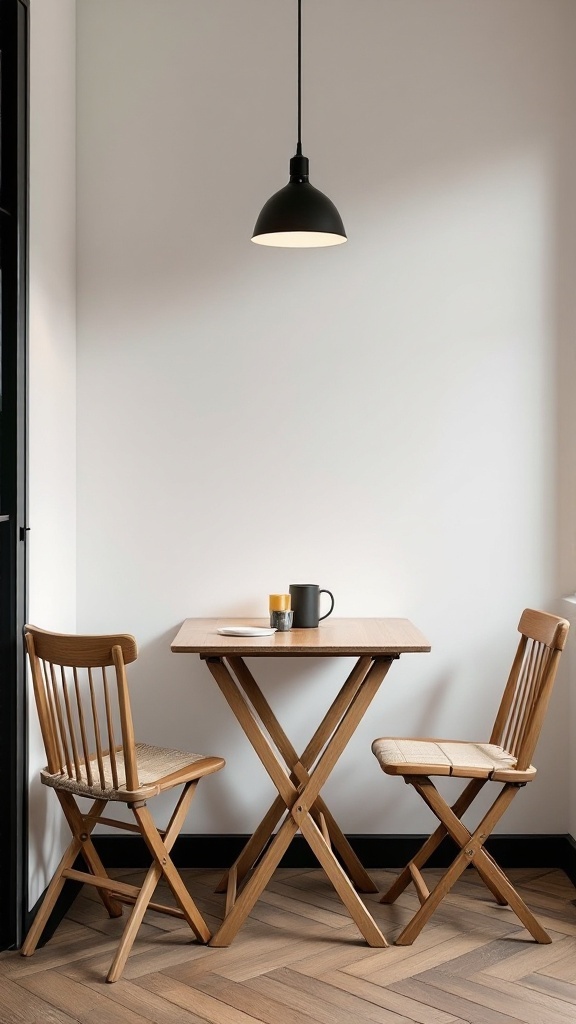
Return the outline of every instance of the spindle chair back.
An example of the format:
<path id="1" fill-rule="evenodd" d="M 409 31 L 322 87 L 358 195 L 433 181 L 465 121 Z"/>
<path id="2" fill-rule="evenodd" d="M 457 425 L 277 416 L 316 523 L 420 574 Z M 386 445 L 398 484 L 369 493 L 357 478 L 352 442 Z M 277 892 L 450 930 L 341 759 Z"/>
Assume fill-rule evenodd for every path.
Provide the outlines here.
<path id="1" fill-rule="evenodd" d="M 131 635 L 76 636 L 54 635 L 34 627 L 28 627 L 25 634 L 40 725 L 47 756 L 47 775 L 59 776 L 59 786 L 68 782 L 75 788 L 88 787 L 94 795 L 120 791 L 121 786 L 132 793 L 140 789 L 136 762 L 134 732 L 125 666 L 137 659 L 136 640 Z"/>

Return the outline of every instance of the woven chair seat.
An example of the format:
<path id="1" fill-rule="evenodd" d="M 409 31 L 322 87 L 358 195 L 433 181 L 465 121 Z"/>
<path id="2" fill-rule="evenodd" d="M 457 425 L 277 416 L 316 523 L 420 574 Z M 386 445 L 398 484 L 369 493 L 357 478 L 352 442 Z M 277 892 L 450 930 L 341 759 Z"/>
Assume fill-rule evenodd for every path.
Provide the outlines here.
<path id="1" fill-rule="evenodd" d="M 155 795 L 163 789 L 162 781 L 177 773 L 185 781 L 198 778 L 216 771 L 225 765 L 222 758 L 136 743 L 135 750 L 140 788 L 137 792 L 145 796 Z M 119 787 L 115 787 L 109 754 L 102 755 L 102 773 L 105 785 L 101 785 L 101 776 L 98 758 L 93 758 L 89 762 L 93 783 L 89 783 L 85 764 L 80 765 L 80 778 L 71 778 L 66 774 L 51 774 L 46 768 L 41 772 L 42 781 L 45 785 L 81 796 L 120 801 L 126 801 L 135 795 L 126 789 L 126 783 L 123 750 L 120 746 L 115 755 Z"/>
<path id="2" fill-rule="evenodd" d="M 377 738 L 372 745 L 372 749 L 383 771 L 391 775 L 417 775 L 452 776 L 464 778 L 483 778 L 498 781 L 529 781 L 537 773 L 533 765 L 521 773 L 516 770 L 516 758 L 503 748 L 495 744 L 474 742 L 391 738 Z"/>

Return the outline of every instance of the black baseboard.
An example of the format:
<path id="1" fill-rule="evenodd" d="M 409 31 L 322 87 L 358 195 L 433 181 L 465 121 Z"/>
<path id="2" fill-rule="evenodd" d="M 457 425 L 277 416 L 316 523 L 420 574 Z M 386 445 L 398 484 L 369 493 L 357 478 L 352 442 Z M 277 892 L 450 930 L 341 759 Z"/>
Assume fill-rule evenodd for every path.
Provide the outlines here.
<path id="1" fill-rule="evenodd" d="M 503 868 L 557 868 L 563 870 L 576 886 L 576 842 L 571 835 L 530 835 L 496 835 L 487 840 L 487 848 Z M 182 835 L 176 842 L 171 856 L 179 868 L 225 869 L 231 865 L 248 839 L 247 835 Z M 347 837 L 365 868 L 401 868 L 408 862 L 425 840 L 424 835 L 351 835 Z M 96 835 L 94 839 L 95 845 L 105 865 L 110 868 L 141 868 L 150 865 L 150 857 L 142 839 L 136 835 Z M 73 903 L 81 888 L 79 883 L 67 881 L 43 933 L 41 944 L 47 942 Z M 304 839 L 296 835 L 281 862 L 280 867 L 313 868 L 319 864 Z M 428 863 L 428 867 L 446 867 L 453 858 L 456 848 L 451 840 L 445 840 Z M 42 897 L 28 914 L 27 929 L 31 925 L 42 901 Z M 81 869 L 83 865 L 79 860 L 74 866 Z"/>
<path id="2" fill-rule="evenodd" d="M 561 868 L 576 880 L 576 842 L 568 835 L 540 835 L 496 835 L 487 840 L 487 849 L 504 868 L 525 867 Z M 176 842 L 171 855 L 178 868 L 198 868 L 225 869 L 232 864 L 249 838 L 245 835 L 182 835 Z M 349 835 L 348 840 L 366 868 L 401 868 L 410 860 L 425 840 L 424 835 Z M 106 866 L 122 868 L 130 867 L 139 868 L 149 866 L 150 857 L 142 839 L 136 835 L 99 835 L 94 838 L 96 847 Z M 298 835 L 293 840 L 281 862 L 280 867 L 310 868 L 318 866 L 318 862 L 303 837 Z M 429 861 L 428 867 L 446 867 L 454 857 L 456 846 L 447 838 Z"/>
<path id="3" fill-rule="evenodd" d="M 564 859 L 562 864 L 560 865 L 576 887 L 576 841 L 570 834 L 564 837 L 565 841 L 562 847 L 562 851 Z"/>

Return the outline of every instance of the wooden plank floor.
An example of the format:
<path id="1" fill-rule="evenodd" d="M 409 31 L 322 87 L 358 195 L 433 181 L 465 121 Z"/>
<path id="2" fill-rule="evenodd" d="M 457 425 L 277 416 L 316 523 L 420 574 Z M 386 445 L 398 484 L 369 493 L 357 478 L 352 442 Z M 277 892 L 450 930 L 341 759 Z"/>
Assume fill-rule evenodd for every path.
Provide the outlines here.
<path id="1" fill-rule="evenodd" d="M 11 953 L 0 954 L 0 1024 L 204 1024 L 250 1024 L 255 1021 L 271 1024 L 410 1024 L 515 1024 L 574 1024 L 576 1017 L 576 890 L 561 871 L 539 869 L 510 872 L 520 892 L 553 937 L 552 945 L 536 946 L 509 909 L 496 906 L 473 870 L 468 870 L 413 946 L 374 950 L 366 946 L 320 870 L 279 870 L 231 947 L 221 950 L 199 946 L 179 919 L 148 913 L 121 981 L 109 986 L 104 980 L 122 924 L 107 918 L 94 891 L 85 887 L 51 941 L 30 959 Z M 218 872 L 184 871 L 186 882 L 213 929 L 222 917 L 223 896 L 213 894 Z M 407 892 L 393 907 L 378 904 L 376 896 L 364 896 L 387 937 L 392 941 L 416 907 L 416 896 Z M 373 877 L 383 889 L 394 873 L 375 870 Z M 138 872 L 116 872 L 129 882 L 141 878 Z M 430 871 L 424 874 L 432 882 L 438 872 Z"/>

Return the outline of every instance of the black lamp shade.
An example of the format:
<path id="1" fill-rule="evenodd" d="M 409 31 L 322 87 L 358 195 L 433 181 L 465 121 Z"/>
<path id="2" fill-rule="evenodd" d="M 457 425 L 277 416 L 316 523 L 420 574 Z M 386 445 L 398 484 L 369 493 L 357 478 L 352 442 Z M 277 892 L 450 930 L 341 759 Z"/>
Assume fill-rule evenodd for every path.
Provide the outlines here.
<path id="1" fill-rule="evenodd" d="M 347 239 L 342 220 L 336 207 L 331 200 L 308 182 L 308 159 L 298 154 L 290 162 L 290 182 L 273 195 L 264 205 L 257 220 L 252 238 L 255 243 L 273 246 L 296 247 L 325 246 L 344 243 Z"/>

